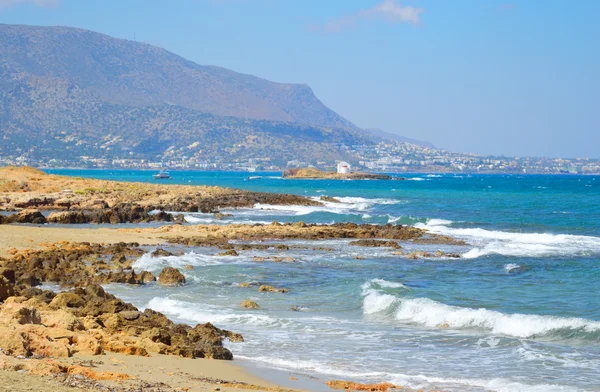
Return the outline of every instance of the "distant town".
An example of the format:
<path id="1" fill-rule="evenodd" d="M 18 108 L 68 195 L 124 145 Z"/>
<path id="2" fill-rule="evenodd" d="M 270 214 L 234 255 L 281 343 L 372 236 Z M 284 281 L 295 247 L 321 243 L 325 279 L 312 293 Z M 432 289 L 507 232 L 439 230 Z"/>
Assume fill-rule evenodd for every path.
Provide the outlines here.
<path id="1" fill-rule="evenodd" d="M 356 157 L 352 160 L 347 159 L 352 165 L 353 171 L 387 172 L 391 173 L 414 172 L 453 173 L 498 173 L 543 174 L 600 174 L 600 160 L 587 158 L 550 158 L 485 156 L 476 154 L 451 152 L 440 149 L 430 148 L 404 142 L 386 141 L 371 145 L 342 146 L 347 156 Z M 38 159 L 28 152 L 17 152 L 13 155 L 9 154 L 0 157 L 0 166 L 12 165 L 19 166 L 27 165 L 42 168 L 100 168 L 143 169 L 221 170 L 236 171 L 278 171 L 291 168 L 314 167 L 327 170 L 335 170 L 336 162 L 327 161 L 309 162 L 298 160 L 291 160 L 284 163 L 274 162 L 268 157 L 259 157 L 224 160 L 217 156 L 210 160 L 195 156 L 177 156 L 173 154 L 155 160 L 112 157 L 102 157 L 80 156 L 69 159 Z"/>

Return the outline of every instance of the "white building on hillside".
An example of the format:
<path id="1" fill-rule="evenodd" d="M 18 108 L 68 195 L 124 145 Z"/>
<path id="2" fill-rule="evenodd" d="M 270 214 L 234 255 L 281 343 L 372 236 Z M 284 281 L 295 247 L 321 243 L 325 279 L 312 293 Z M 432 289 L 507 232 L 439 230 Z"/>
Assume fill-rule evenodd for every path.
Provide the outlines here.
<path id="1" fill-rule="evenodd" d="M 351 166 L 349 163 L 342 161 L 337 164 L 337 173 L 344 174 L 350 174 L 351 170 Z"/>

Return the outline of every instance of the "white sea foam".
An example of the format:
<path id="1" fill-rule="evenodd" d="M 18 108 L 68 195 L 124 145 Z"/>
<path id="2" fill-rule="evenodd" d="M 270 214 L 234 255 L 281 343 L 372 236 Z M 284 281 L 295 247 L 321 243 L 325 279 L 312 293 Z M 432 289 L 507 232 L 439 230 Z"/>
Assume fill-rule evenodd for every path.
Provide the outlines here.
<path id="1" fill-rule="evenodd" d="M 393 288 L 397 288 L 410 289 L 407 287 L 403 284 L 399 282 L 394 282 L 388 281 L 381 279 L 374 279 L 370 281 L 370 282 L 380 286 L 380 287 Z"/>
<path id="2" fill-rule="evenodd" d="M 399 204 L 403 202 L 402 200 L 392 199 L 380 198 L 376 198 L 372 199 L 359 197 L 335 197 L 343 203 L 347 203 L 352 204 L 357 203 L 380 204 L 388 205 L 393 204 Z"/>
<path id="3" fill-rule="evenodd" d="M 524 314 L 505 314 L 500 312 L 484 309 L 475 309 L 446 305 L 427 298 L 417 298 L 413 299 L 403 299 L 400 303 L 394 317 L 400 321 L 419 324 L 429 327 L 436 327 L 440 325 L 446 325 L 450 328 L 457 329 L 481 329 L 496 334 L 500 334 L 522 338 L 527 338 L 546 335 L 561 330 L 580 330 L 584 332 L 595 332 L 600 331 L 600 322 L 579 318 L 569 318 Z"/>
<path id="4" fill-rule="evenodd" d="M 474 387 L 479 391 L 481 387 L 488 391 L 505 392 L 575 392 L 580 390 L 566 385 L 548 384 L 527 384 L 513 381 L 505 378 L 481 379 L 449 378 L 420 375 L 413 376 L 409 375 L 393 375 L 390 379 L 391 383 L 401 385 L 405 385 L 411 388 L 418 389 L 425 389 L 433 385 L 439 385 L 446 386 L 442 389 L 459 390 L 472 390 L 467 387 Z"/>
<path id="5" fill-rule="evenodd" d="M 419 223 L 414 226 L 422 228 L 437 234 L 441 234 L 463 239 L 477 246 L 465 253 L 462 258 L 471 259 L 493 254 L 518 257 L 576 256 L 587 256 L 600 254 L 600 237 L 562 234 L 536 233 L 523 233 L 496 231 L 479 228 L 457 228 L 449 227 L 453 222 L 443 220 L 431 219 L 426 224 Z"/>
<path id="6" fill-rule="evenodd" d="M 230 263 L 240 264 L 245 262 L 244 259 L 240 259 L 239 257 L 223 256 L 215 256 L 199 254 L 194 252 L 190 252 L 179 256 L 170 256 L 154 257 L 149 253 L 142 255 L 137 261 L 133 263 L 132 267 L 137 270 L 143 270 L 154 271 L 159 270 L 167 266 L 178 268 L 182 268 L 187 265 L 198 266 L 203 266 L 218 265 L 226 263 L 232 264 Z"/>
<path id="7" fill-rule="evenodd" d="M 391 308 L 398 303 L 399 298 L 393 295 L 380 292 L 377 288 L 402 288 L 406 289 L 408 288 L 401 283 L 397 282 L 392 282 L 381 279 L 372 279 L 362 285 L 363 305 L 363 314 L 372 314 L 382 312 Z"/>
<path id="8" fill-rule="evenodd" d="M 322 203 L 322 206 L 277 205 L 263 204 L 259 203 L 254 206 L 253 211 L 270 212 L 274 212 L 285 215 L 300 216 L 318 212 L 326 212 L 338 214 L 346 214 L 354 212 L 360 212 L 365 211 L 378 204 L 383 205 L 399 204 L 403 202 L 402 200 L 378 198 L 371 199 L 359 197 L 337 197 L 339 203 L 320 200 L 320 197 L 312 197 L 311 199 Z M 250 212 L 246 209 L 246 213 Z"/>
<path id="9" fill-rule="evenodd" d="M 222 219 L 217 219 L 213 214 L 191 213 L 185 213 L 184 216 L 185 221 L 192 224 L 270 224 L 271 221 L 258 220 L 252 219 L 238 219 L 234 218 Z M 224 209 L 223 212 L 227 212 Z"/>
<path id="10" fill-rule="evenodd" d="M 413 177 L 411 178 L 406 178 L 406 180 L 411 181 L 426 181 L 427 179 L 420 177 Z"/>
<path id="11" fill-rule="evenodd" d="M 214 309 L 209 307 L 203 309 L 197 304 L 187 302 L 168 298 L 156 297 L 149 301 L 148 308 L 155 310 L 182 321 L 198 323 L 213 322 L 244 324 L 249 324 L 264 327 L 268 326 L 283 327 L 287 324 L 286 320 L 275 318 L 267 315 L 254 312 L 250 313 L 225 313 L 221 310 Z"/>
<path id="12" fill-rule="evenodd" d="M 389 281 L 381 285 L 379 280 L 372 280 L 362 285 L 363 305 L 363 314 L 385 313 L 403 323 L 420 325 L 433 328 L 443 325 L 453 329 L 473 329 L 482 330 L 495 334 L 501 334 L 521 338 L 528 338 L 547 335 L 566 330 L 587 333 L 600 333 L 600 322 L 581 318 L 573 318 L 526 314 L 507 314 L 482 308 L 476 309 L 448 305 L 426 298 L 407 298 L 388 294 L 379 289 L 375 285 L 382 287 L 391 287 Z"/>
<path id="13" fill-rule="evenodd" d="M 513 271 L 519 270 L 522 268 L 519 264 L 509 263 L 505 265 L 504 268 L 507 273 L 511 273 Z"/>
<path id="14" fill-rule="evenodd" d="M 402 220 L 402 216 L 395 217 L 395 216 L 388 215 L 388 223 L 394 223 L 400 220 L 401 218 Z"/>
<path id="15" fill-rule="evenodd" d="M 396 373 L 355 371 L 347 367 L 340 367 L 339 365 L 316 359 L 286 359 L 273 356 L 246 356 L 237 354 L 237 358 L 265 364 L 280 369 L 319 373 L 342 378 L 376 382 L 385 381 L 415 389 L 437 389 L 437 386 L 443 386 L 443 390 L 465 390 L 465 387 L 474 387 L 478 390 L 484 388 L 491 391 L 504 392 L 559 392 L 576 391 L 577 389 L 561 385 L 551 384 L 525 384 L 502 378 L 488 379 L 475 379 L 440 377 L 417 374 L 413 375 Z"/>

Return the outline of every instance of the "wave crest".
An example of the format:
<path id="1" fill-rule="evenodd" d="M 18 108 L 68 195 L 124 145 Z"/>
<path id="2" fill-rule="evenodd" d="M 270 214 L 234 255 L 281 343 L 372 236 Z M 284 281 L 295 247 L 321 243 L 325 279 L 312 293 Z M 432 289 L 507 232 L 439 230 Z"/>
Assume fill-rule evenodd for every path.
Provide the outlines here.
<path id="1" fill-rule="evenodd" d="M 521 338 L 550 337 L 561 339 L 577 338 L 578 339 L 600 341 L 600 321 L 591 320 L 580 318 L 525 314 L 507 314 L 497 311 L 482 308 L 477 309 L 448 305 L 426 298 L 407 298 L 385 292 L 385 288 L 407 288 L 401 284 L 374 279 L 362 285 L 363 305 L 363 314 L 383 313 L 402 323 L 411 324 L 416 324 L 432 328 L 471 329 L 481 330 L 494 334 L 499 334 Z"/>

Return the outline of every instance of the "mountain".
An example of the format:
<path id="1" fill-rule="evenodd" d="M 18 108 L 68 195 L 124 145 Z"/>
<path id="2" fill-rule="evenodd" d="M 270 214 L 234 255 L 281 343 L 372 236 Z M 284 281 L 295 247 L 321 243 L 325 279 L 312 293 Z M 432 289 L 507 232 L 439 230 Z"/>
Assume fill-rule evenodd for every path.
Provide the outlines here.
<path id="1" fill-rule="evenodd" d="M 430 148 L 436 148 L 432 143 L 406 137 L 396 134 L 384 131 L 380 129 L 373 128 L 371 129 L 364 129 L 364 131 L 372 136 L 375 141 L 386 140 L 391 140 L 403 143 L 407 143 L 416 145 L 421 147 Z"/>
<path id="2" fill-rule="evenodd" d="M 141 107 L 168 104 L 223 116 L 247 117 L 253 119 L 307 123 L 319 126 L 357 129 L 354 125 L 328 108 L 318 100 L 307 85 L 278 83 L 212 66 L 201 66 L 160 48 L 139 42 L 113 38 L 99 33 L 70 27 L 46 27 L 15 25 L 0 25 L 0 40 L 1 66 L 17 73 L 43 78 L 62 79 L 89 91 L 101 100 L 109 103 Z"/>
<path id="3" fill-rule="evenodd" d="M 353 160 L 345 146 L 374 143 L 357 127 L 325 106 L 306 85 L 278 83 L 216 67 L 199 65 L 158 47 L 70 27 L 46 27 L 0 24 L 0 156 L 18 152 L 37 157 L 72 157 L 80 155 L 114 158 L 136 158 L 159 159 L 183 156 L 204 159 L 219 157 L 226 160 L 266 156 L 279 163 L 294 159 L 307 161 L 345 159 Z"/>

